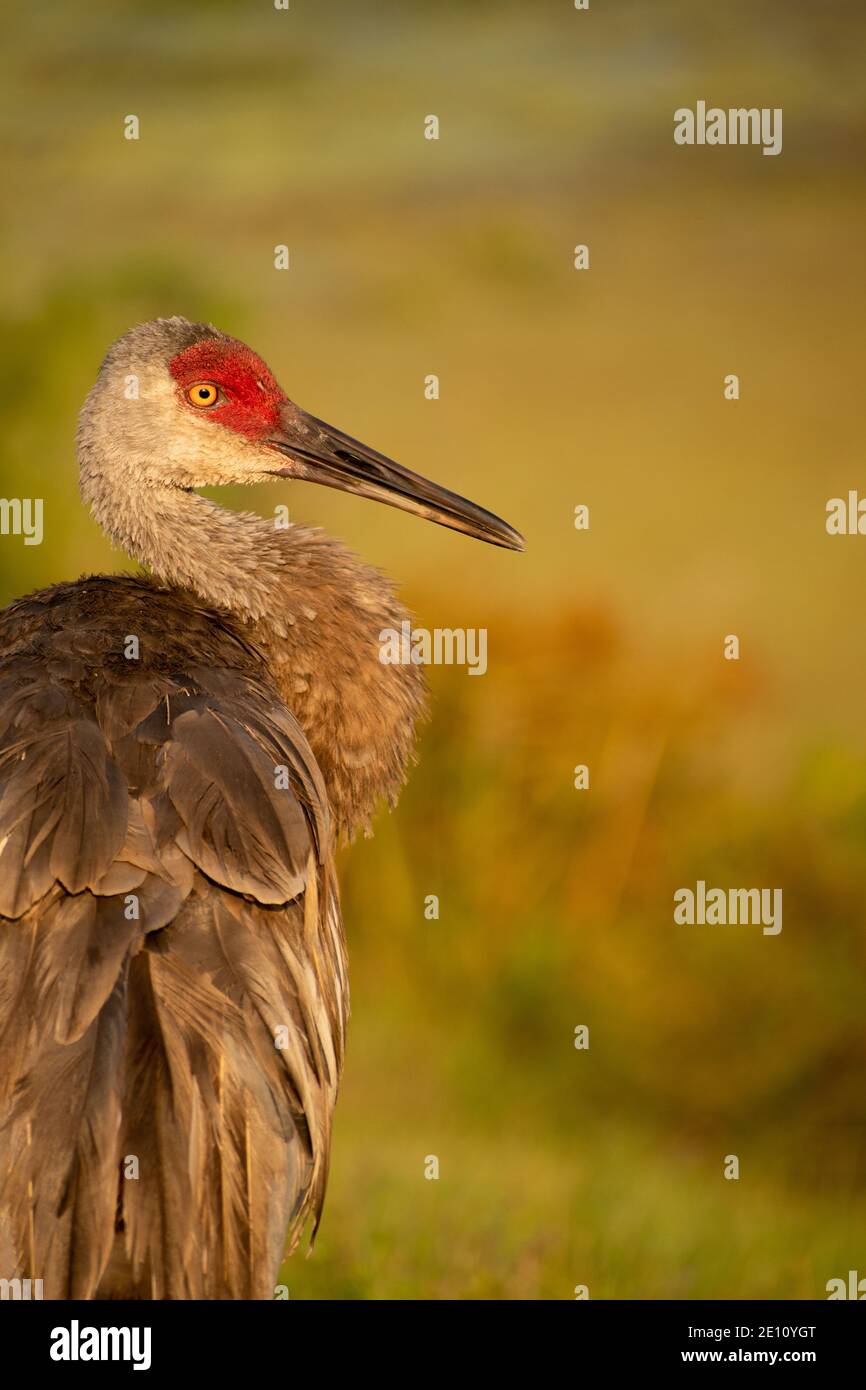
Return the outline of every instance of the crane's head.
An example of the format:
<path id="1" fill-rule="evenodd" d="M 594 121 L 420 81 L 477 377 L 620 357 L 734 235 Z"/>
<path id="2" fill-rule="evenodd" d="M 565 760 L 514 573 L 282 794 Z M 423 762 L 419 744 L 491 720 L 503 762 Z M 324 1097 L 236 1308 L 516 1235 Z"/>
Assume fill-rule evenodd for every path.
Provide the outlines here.
<path id="1" fill-rule="evenodd" d="M 377 500 L 499 546 L 522 551 L 524 539 L 511 526 L 482 508 L 408 470 L 299 408 L 288 398 L 263 360 L 244 344 L 208 326 L 173 317 L 139 325 L 112 344 L 81 414 L 79 448 L 82 476 L 111 469 L 144 486 L 192 489 L 204 486 L 272 481 L 275 477 L 307 480 Z"/>

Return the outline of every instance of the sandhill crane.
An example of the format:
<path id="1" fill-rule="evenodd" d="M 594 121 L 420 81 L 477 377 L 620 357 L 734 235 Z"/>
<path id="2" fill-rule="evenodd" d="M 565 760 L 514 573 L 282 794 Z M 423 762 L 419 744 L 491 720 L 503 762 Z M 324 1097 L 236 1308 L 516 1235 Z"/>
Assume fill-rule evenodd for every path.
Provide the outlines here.
<path id="1" fill-rule="evenodd" d="M 345 946 L 334 867 L 334 839 L 367 827 L 380 799 L 394 801 L 403 781 L 425 692 L 419 667 L 381 662 L 378 635 L 406 618 L 387 580 L 321 531 L 227 511 L 194 491 L 201 486 L 306 479 L 373 498 L 505 548 L 522 549 L 521 536 L 499 518 L 401 467 L 296 407 L 255 352 L 212 327 L 175 317 L 140 324 L 111 346 L 79 418 L 78 451 L 81 495 L 113 542 L 148 568 L 152 576 L 103 575 L 56 585 L 14 603 L 0 614 L 0 1277 L 42 1279 L 46 1298 L 271 1298 L 281 1258 L 322 1206 L 348 1004 Z"/>

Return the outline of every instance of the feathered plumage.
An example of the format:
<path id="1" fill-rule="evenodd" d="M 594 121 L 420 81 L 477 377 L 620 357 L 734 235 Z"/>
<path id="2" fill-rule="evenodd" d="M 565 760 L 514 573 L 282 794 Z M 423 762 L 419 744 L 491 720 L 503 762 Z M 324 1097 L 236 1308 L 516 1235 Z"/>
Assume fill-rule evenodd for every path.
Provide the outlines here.
<path id="1" fill-rule="evenodd" d="M 264 666 L 240 632 L 169 592 L 119 577 L 60 587 L 19 602 L 0 615 L 0 994 L 3 1126 L 0 1130 L 0 1210 L 4 1211 L 2 1267 L 43 1279 L 47 1297 L 98 1297 L 102 1287 L 145 1297 L 268 1297 L 287 1233 L 320 1208 L 328 1163 L 330 1117 L 341 1065 L 348 998 L 327 793 L 305 735 L 270 683 Z M 139 658 L 125 659 L 122 627 L 138 636 Z M 195 651 L 196 668 L 177 663 Z"/>

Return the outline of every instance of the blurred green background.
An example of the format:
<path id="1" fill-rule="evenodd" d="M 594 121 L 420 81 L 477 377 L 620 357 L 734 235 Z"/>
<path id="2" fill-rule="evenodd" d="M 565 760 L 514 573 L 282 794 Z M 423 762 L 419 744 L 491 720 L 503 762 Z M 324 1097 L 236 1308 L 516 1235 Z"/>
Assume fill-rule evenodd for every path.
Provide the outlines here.
<path id="1" fill-rule="evenodd" d="M 864 13 L 861 5 L 793 0 L 592 4 L 335 0 L 159 3 L 68 1 L 20 8 L 5 29 L 1 103 L 6 160 L 2 300 L 2 495 L 45 497 L 45 544 L 0 538 L 0 600 L 88 570 L 122 567 L 78 502 L 74 456 L 75 415 L 109 342 L 137 320 L 176 313 L 209 320 L 254 344 L 303 406 L 503 515 L 527 533 L 527 555 L 504 554 L 383 508 L 300 485 L 225 500 L 323 524 L 394 575 L 423 625 L 488 627 L 490 671 L 479 680 L 456 668 L 433 670 L 434 710 L 400 808 L 343 859 L 354 1009 L 330 1190 L 316 1251 L 283 1271 L 292 1298 L 568 1298 L 584 1283 L 593 1298 L 823 1298 L 827 1279 L 866 1269 L 864 1027 L 866 781 L 864 539 L 826 536 L 825 501 L 866 483 L 862 459 Z M 784 107 L 784 152 L 675 147 L 673 110 L 696 103 Z M 672 892 L 701 877 L 710 884 L 783 888 L 784 930 L 673 926 Z M 724 634 L 740 635 L 741 661 L 722 661 Z M 741 375 L 741 401 L 722 399 L 726 373 Z M 590 245 L 591 270 L 571 268 L 575 243 Z M 575 764 L 590 764 L 591 790 L 573 790 Z M 574 504 L 590 505 L 590 531 L 574 531 Z M 290 246 L 291 269 L 274 271 L 275 244 Z M 123 139 L 125 115 L 139 115 L 141 140 Z M 728 1153 L 740 1156 L 740 1181 L 722 1178 Z M 426 374 L 440 375 L 441 399 L 424 399 Z M 428 113 L 442 122 L 439 142 L 422 138 Z M 426 895 L 440 895 L 440 920 L 424 920 Z M 574 1050 L 576 1025 L 590 1026 L 590 1050 Z M 427 1154 L 439 1156 L 440 1181 L 423 1179 Z"/>

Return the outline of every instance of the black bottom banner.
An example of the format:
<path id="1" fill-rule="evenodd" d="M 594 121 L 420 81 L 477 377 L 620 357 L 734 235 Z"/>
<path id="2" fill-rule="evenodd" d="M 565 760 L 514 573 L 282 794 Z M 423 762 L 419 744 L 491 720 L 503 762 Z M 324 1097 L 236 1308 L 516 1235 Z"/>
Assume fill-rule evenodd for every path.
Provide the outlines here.
<path id="1" fill-rule="evenodd" d="M 556 1312 L 556 1305 L 508 1304 L 508 1325 L 497 1335 L 486 1319 L 496 1316 L 491 1306 L 470 1303 L 446 1316 L 441 1305 L 399 1305 L 321 1304 L 284 1301 L 271 1303 L 124 1302 L 106 1303 L 47 1302 L 15 1297 L 0 1301 L 0 1322 L 7 1358 L 52 1382 L 74 1377 L 98 1378 L 103 1370 L 155 1375 L 200 1373 L 209 1376 L 273 1375 L 280 1367 L 296 1375 L 332 1371 L 342 1352 L 369 1374 L 372 1358 L 381 1372 L 387 1363 L 412 1379 L 454 1374 L 457 1334 L 464 1375 L 475 1361 L 487 1377 L 499 1362 L 513 1372 L 515 1348 L 538 1359 L 538 1374 L 557 1356 L 598 1371 L 659 1370 L 719 1365 L 807 1366 L 825 1373 L 859 1364 L 865 1325 L 859 1311 L 841 1302 L 578 1302 Z M 422 1323 L 415 1323 L 411 1308 L 429 1307 Z M 414 1369 L 406 1360 L 407 1341 L 418 1359 Z M 362 1336 L 341 1342 L 341 1331 Z"/>

